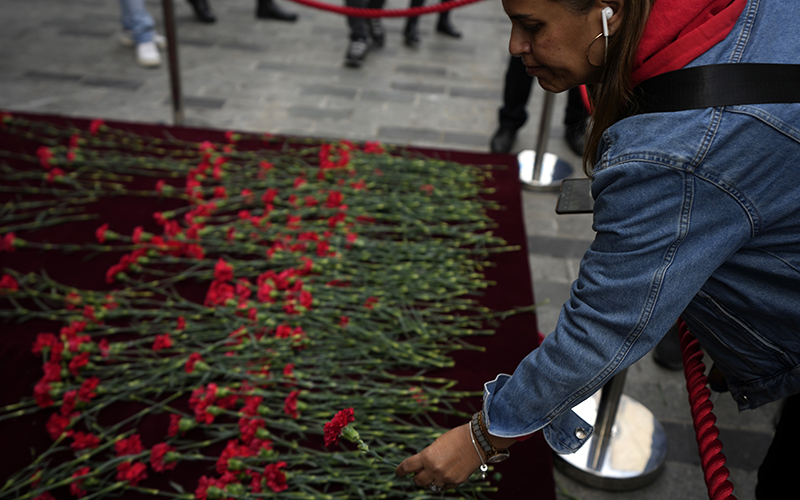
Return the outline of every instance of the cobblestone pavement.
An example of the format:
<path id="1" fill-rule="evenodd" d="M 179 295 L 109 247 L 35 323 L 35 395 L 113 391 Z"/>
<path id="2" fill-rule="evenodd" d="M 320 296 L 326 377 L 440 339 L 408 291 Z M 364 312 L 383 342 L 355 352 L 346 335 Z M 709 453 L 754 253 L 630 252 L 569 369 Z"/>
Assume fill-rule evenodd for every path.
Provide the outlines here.
<path id="1" fill-rule="evenodd" d="M 467 151 L 487 151 L 501 102 L 510 24 L 498 0 L 488 0 L 457 9 L 450 18 L 465 36 L 458 40 L 434 32 L 436 14 L 420 19 L 422 42 L 417 50 L 403 46 L 403 18 L 386 18 L 386 46 L 372 50 L 362 68 L 354 69 L 342 65 L 349 34 L 343 17 L 280 0 L 282 8 L 299 13 L 299 21 L 292 23 L 254 19 L 255 0 L 210 0 L 219 20 L 211 25 L 196 22 L 187 2 L 174 2 L 186 125 L 329 138 L 344 138 Z M 132 49 L 119 44 L 119 6 L 114 0 L 3 0 L 0 4 L 0 109 L 167 124 L 173 122 L 166 60 L 158 69 L 147 69 L 137 66 Z M 629 492 L 608 492 L 584 486 L 555 471 L 561 499 L 602 500 L 611 499 L 698 500 L 708 498 L 702 478 L 682 374 L 659 369 L 648 356 L 630 368 L 624 392 L 649 408 L 664 426 L 670 443 L 665 472 L 651 485 Z M 551 330 L 576 274 L 581 256 L 593 237 L 590 215 L 555 215 L 556 193 L 522 191 L 533 283 L 537 301 L 550 301 L 539 309 L 539 328 L 546 333 Z M 721 394 L 714 404 L 737 496 L 741 499 L 753 498 L 757 468 L 770 442 L 777 405 L 739 414 L 729 396 Z M 556 96 L 547 149 L 580 170 L 579 161 L 566 146 L 562 121 L 565 95 Z M 537 86 L 528 107 L 530 119 L 520 132 L 515 150 L 534 148 L 544 94 Z M 145 0 L 161 31 L 162 9 L 160 0 Z M 388 0 L 387 8 L 406 8 L 405 1 Z"/>

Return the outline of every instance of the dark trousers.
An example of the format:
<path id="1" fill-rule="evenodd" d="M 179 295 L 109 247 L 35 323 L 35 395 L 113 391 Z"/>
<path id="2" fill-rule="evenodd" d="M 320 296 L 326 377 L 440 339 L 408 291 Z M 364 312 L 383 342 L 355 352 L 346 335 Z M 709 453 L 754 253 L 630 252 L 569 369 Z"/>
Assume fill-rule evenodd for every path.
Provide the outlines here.
<path id="1" fill-rule="evenodd" d="M 418 17 L 409 17 L 406 26 L 405 31 L 408 31 L 416 26 L 417 21 Z M 447 10 L 439 13 L 438 23 L 447 22 L 451 10 Z M 410 7 L 419 7 L 424 5 L 425 0 L 410 0 Z M 451 0 L 441 0 L 441 3 L 444 3 Z"/>
<path id="2" fill-rule="evenodd" d="M 350 40 L 356 40 L 360 39 L 365 40 L 369 37 L 367 27 L 367 19 L 360 17 L 352 17 L 348 16 L 347 20 L 350 30 Z M 384 8 L 385 0 L 345 0 L 345 4 L 347 7 L 380 9 Z"/>
<path id="3" fill-rule="evenodd" d="M 758 470 L 758 481 L 755 492 L 757 500 L 768 500 L 788 498 L 793 494 L 787 492 L 797 491 L 794 474 L 800 470 L 800 461 L 798 457 L 798 451 L 797 426 L 800 421 L 800 394 L 796 394 L 785 399 L 779 422 L 766 456 Z"/>
<path id="4" fill-rule="evenodd" d="M 520 129 L 525 123 L 528 117 L 526 107 L 532 91 L 533 78 L 527 74 L 521 58 L 511 56 L 505 77 L 505 83 L 503 97 L 503 105 L 499 111 L 499 123 L 501 128 L 508 128 L 514 130 Z M 565 115 L 564 124 L 568 126 L 574 126 L 589 117 L 584 105 L 579 89 L 574 87 L 568 91 L 568 101 Z"/>

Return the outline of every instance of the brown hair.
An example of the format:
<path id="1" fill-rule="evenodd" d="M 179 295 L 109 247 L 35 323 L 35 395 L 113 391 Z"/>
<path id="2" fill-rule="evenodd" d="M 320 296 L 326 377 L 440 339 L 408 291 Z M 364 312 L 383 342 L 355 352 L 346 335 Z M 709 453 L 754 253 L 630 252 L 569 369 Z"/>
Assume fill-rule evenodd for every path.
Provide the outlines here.
<path id="1" fill-rule="evenodd" d="M 622 23 L 616 34 L 610 37 L 606 64 L 599 84 L 587 85 L 593 106 L 592 121 L 588 134 L 583 160 L 583 172 L 589 177 L 594 166 L 597 150 L 605 130 L 613 124 L 630 115 L 630 107 L 632 91 L 631 76 L 633 62 L 651 7 L 655 0 L 627 0 L 620 6 L 624 14 Z M 556 0 L 579 13 L 588 13 L 595 4 L 595 0 Z"/>

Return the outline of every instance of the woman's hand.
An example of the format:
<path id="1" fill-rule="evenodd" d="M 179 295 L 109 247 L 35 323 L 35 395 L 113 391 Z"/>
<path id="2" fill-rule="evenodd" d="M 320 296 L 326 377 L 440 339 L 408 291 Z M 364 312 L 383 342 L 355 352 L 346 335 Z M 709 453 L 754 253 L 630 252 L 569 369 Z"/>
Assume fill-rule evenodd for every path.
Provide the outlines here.
<path id="1" fill-rule="evenodd" d="M 472 473 L 481 466 L 481 460 L 471 442 L 468 423 L 448 431 L 419 453 L 403 461 L 396 469 L 397 477 L 403 477 L 410 473 L 416 473 L 413 480 L 420 487 L 435 490 L 454 488 L 467 481 Z"/>

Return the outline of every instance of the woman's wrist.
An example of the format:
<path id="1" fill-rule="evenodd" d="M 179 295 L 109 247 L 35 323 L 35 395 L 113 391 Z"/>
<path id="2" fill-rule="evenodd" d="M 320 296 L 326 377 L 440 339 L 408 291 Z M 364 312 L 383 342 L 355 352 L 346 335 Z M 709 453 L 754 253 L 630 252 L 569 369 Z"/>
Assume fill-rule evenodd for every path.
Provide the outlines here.
<path id="1" fill-rule="evenodd" d="M 482 462 L 491 463 L 498 463 L 508 458 L 509 454 L 507 448 L 516 441 L 512 439 L 508 439 L 490 435 L 484 420 L 482 412 L 477 412 L 473 416 L 470 422 L 471 437 L 475 440 Z"/>

